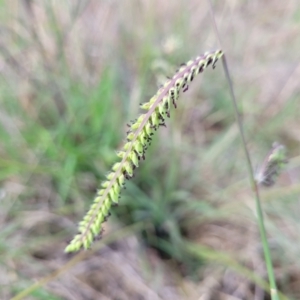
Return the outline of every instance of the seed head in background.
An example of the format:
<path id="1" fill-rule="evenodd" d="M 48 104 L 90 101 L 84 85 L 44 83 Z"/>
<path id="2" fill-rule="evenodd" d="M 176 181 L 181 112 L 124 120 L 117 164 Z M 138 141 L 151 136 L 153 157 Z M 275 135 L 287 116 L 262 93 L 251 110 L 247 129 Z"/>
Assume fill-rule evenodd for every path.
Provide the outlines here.
<path id="1" fill-rule="evenodd" d="M 274 185 L 278 177 L 284 168 L 287 163 L 286 148 L 285 146 L 277 142 L 274 142 L 271 149 L 267 155 L 259 171 L 256 175 L 255 178 L 258 184 L 263 186 L 270 187 Z"/>

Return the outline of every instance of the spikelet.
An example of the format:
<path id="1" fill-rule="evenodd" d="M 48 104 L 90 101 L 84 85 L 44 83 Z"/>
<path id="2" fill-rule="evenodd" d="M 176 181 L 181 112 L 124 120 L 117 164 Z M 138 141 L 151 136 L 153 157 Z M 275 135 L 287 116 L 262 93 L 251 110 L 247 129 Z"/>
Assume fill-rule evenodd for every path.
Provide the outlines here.
<path id="1" fill-rule="evenodd" d="M 221 58 L 224 53 L 220 50 L 212 52 L 208 52 L 185 64 L 180 67 L 172 78 L 167 81 L 149 101 L 141 105 L 141 108 L 147 112 L 140 115 L 136 120 L 129 125 L 129 130 L 127 134 L 127 141 L 121 150 L 117 154 L 121 161 L 113 165 L 112 170 L 107 176 L 106 180 L 102 183 L 101 188 L 97 193 L 93 203 L 84 218 L 79 224 L 78 229 L 79 233 L 77 234 L 66 248 L 64 252 L 74 252 L 80 250 L 81 248 L 88 249 L 100 233 L 102 225 L 110 215 L 110 209 L 112 205 L 117 205 L 119 200 L 121 188 L 124 187 L 125 181 L 132 178 L 135 170 L 139 165 L 139 161 L 145 158 L 145 153 L 155 131 L 161 126 L 165 126 L 165 118 L 170 116 L 170 109 L 172 105 L 176 108 L 180 91 L 187 92 L 189 83 L 193 80 L 195 76 L 202 72 L 211 64 L 214 69 L 216 61 Z"/>
<path id="2" fill-rule="evenodd" d="M 257 183 L 264 186 L 269 187 L 274 185 L 280 173 L 284 167 L 287 162 L 286 151 L 286 147 L 281 144 L 274 142 L 271 149 L 267 155 L 259 171 L 256 175 L 255 178 Z"/>

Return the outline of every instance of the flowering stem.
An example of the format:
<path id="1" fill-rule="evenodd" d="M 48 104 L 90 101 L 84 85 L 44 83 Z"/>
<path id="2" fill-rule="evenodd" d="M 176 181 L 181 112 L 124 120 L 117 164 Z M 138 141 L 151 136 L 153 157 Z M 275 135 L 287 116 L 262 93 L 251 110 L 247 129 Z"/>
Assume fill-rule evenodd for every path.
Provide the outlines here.
<path id="1" fill-rule="evenodd" d="M 238 107 L 227 63 L 225 55 L 221 57 L 226 78 L 228 82 L 231 98 L 234 108 L 235 117 L 238 125 L 240 135 L 242 142 L 244 152 L 246 157 L 248 173 L 252 190 L 253 190 L 255 197 L 256 210 L 258 219 L 258 223 L 264 254 L 270 285 L 270 294 L 272 300 L 279 300 L 278 290 L 277 289 L 274 271 L 271 258 L 270 249 L 268 243 L 266 231 L 265 229 L 263 215 L 259 193 L 258 185 L 255 179 L 250 155 L 248 150 L 243 128 L 243 126 Z M 208 0 L 209 7 L 213 25 L 218 40 L 221 47 L 221 40 L 214 17 L 213 9 L 212 5 L 211 0 Z"/>

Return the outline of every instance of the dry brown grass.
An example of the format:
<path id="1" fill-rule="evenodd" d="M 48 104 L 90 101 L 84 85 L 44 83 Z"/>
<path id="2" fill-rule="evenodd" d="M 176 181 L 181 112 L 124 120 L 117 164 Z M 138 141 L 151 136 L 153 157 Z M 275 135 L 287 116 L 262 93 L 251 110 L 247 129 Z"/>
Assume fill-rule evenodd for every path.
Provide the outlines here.
<path id="1" fill-rule="evenodd" d="M 34 148 L 24 136 L 27 119 L 53 123 L 44 116 L 53 111 L 53 102 L 61 116 L 72 99 L 66 97 L 68 82 L 63 80 L 66 74 L 86 86 L 86 93 L 95 86 L 109 65 L 118 72 L 120 80 L 112 100 L 120 109 L 119 115 L 126 115 L 126 119 L 135 118 L 140 98 L 153 91 L 160 80 L 180 63 L 217 46 L 205 1 L 160 1 L 156 0 L 132 1 L 81 1 L 83 11 L 76 17 L 70 14 L 70 2 L 35 2 L 25 1 L 5 1 L 1 8 L 1 32 L 0 49 L 1 95 L 10 91 L 16 91 L 19 108 L 23 111 L 24 119 L 16 116 L 2 100 L 0 113 L 1 135 L 10 137 L 0 146 L 1 162 L 0 224 L 2 236 L 0 243 L 0 299 L 7 299 L 36 280 L 59 268 L 70 259 L 63 254 L 67 238 L 62 229 L 75 229 L 70 215 L 82 214 L 84 207 L 82 195 L 96 188 L 96 177 L 89 172 L 81 172 L 77 182 L 83 192 L 71 191 L 74 207 L 62 205 L 60 192 L 53 182 L 52 172 L 60 172 L 59 166 L 44 166 L 42 153 L 48 149 Z M 215 16 L 229 62 L 237 95 L 244 112 L 243 119 L 246 126 L 246 134 L 254 161 L 259 163 L 274 140 L 279 140 L 287 146 L 291 160 L 275 189 L 262 191 L 268 230 L 270 234 L 279 288 L 293 299 L 300 299 L 299 231 L 299 180 L 300 176 L 299 143 L 299 50 L 300 40 L 299 33 L 300 11 L 297 0 L 277 1 L 237 1 L 229 0 L 215 4 Z M 171 140 L 160 144 L 158 152 L 164 157 L 173 149 L 180 158 L 179 164 L 183 172 L 190 170 L 194 175 L 181 181 L 184 190 L 195 198 L 210 204 L 214 208 L 202 214 L 196 209 L 194 217 L 186 222 L 186 238 L 230 255 L 265 279 L 262 253 L 255 220 L 252 196 L 248 186 L 243 158 L 222 71 L 218 71 L 193 86 L 176 112 L 176 119 L 160 136 L 160 141 Z M 183 272 L 173 260 L 163 260 L 154 249 L 144 247 L 132 236 L 107 247 L 69 270 L 28 299 L 46 299 L 53 295 L 60 299 L 195 299 L 203 300 L 268 299 L 264 292 L 244 277 L 217 263 L 207 262 L 198 271 L 198 280 L 193 280 Z M 52 7 L 61 36 L 57 36 L 47 5 Z M 19 160 L 12 156 L 5 143 L 11 143 L 19 154 Z M 40 96 L 45 90 L 49 91 L 48 98 L 41 103 Z M 107 164 L 98 160 L 94 163 L 102 170 Z M 14 172 L 15 168 L 20 168 L 23 173 Z M 124 98 L 130 99 L 124 106 Z"/>

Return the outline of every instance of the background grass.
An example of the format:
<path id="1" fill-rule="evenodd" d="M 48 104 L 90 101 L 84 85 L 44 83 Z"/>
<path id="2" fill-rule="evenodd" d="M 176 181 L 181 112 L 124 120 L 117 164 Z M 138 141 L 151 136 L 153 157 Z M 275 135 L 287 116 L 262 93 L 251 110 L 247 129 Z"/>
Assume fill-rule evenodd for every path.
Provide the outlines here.
<path id="1" fill-rule="evenodd" d="M 177 1 L 172 3 L 153 0 L 137 1 L 2 1 L 0 5 L 0 106 L 0 225 L 0 299 L 9 299 L 38 279 L 60 268 L 70 258 L 63 254 L 63 249 L 76 230 L 76 224 L 88 209 L 97 188 L 116 158 L 115 152 L 123 142 L 128 121 L 137 117 L 140 103 L 149 99 L 166 77 L 172 75 L 180 64 L 210 49 L 215 49 L 217 44 L 205 1 Z M 37 289 L 28 299 L 269 299 L 258 284 L 234 266 L 232 260 L 262 278 L 266 277 L 253 204 L 253 197 L 249 187 L 245 163 L 227 87 L 222 69 L 219 64 L 214 71 L 208 70 L 193 83 L 188 92 L 181 96 L 178 109 L 172 111 L 172 117 L 155 137 L 144 161 L 122 196 L 119 207 L 113 210 L 113 216 L 105 226 L 106 236 L 123 226 L 142 221 L 146 225 L 131 237 L 118 240 L 68 270 L 59 278 Z M 230 65 L 239 104 L 242 108 L 245 132 L 253 160 L 258 167 L 274 140 L 287 145 L 290 161 L 286 171 L 280 178 L 275 188 L 262 190 L 263 204 L 279 288 L 291 299 L 300 299 L 299 238 L 299 178 L 300 174 L 299 141 L 299 34 L 300 10 L 295 0 L 285 2 L 237 1 L 215 1 L 215 16 Z M 231 259 L 217 259 L 218 255 L 209 257 L 203 245 Z M 189 243 L 199 246 L 197 254 L 188 247 Z"/>

